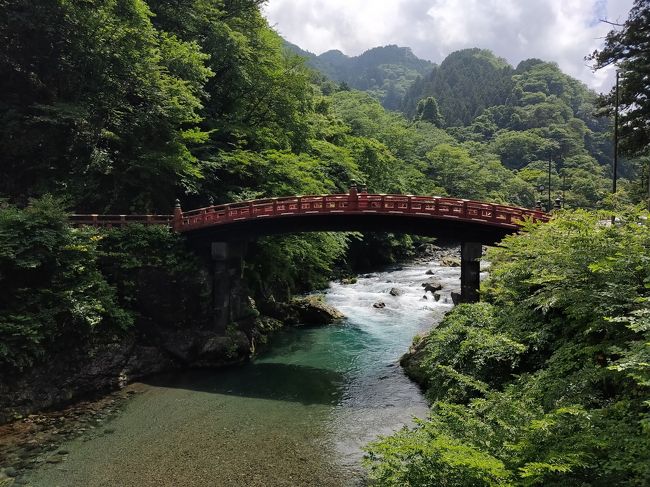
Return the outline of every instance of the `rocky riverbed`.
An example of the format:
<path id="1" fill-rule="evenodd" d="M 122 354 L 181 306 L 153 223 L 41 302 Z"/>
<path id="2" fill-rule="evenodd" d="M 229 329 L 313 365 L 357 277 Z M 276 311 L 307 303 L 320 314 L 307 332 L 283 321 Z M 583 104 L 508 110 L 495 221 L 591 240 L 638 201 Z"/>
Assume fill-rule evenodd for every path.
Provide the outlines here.
<path id="1" fill-rule="evenodd" d="M 63 445 L 72 440 L 91 441 L 101 436 L 111 434 L 115 431 L 108 423 L 121 412 L 128 400 L 144 390 L 144 384 L 136 383 L 127 386 L 119 391 L 101 397 L 80 401 L 61 410 L 30 415 L 7 424 L 0 426 L 0 487 L 29 485 L 27 478 L 32 470 L 47 465 L 56 465 L 58 469 L 65 470 L 65 465 L 69 452 Z"/>

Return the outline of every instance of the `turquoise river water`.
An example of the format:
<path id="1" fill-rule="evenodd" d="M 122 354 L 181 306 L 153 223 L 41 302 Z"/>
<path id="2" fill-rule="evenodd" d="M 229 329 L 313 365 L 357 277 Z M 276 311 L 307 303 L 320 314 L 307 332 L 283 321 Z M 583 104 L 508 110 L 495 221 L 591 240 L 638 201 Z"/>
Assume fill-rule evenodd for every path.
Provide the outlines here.
<path id="1" fill-rule="evenodd" d="M 442 267 L 435 262 L 423 262 L 398 269 L 361 276 L 355 284 L 332 283 L 326 293 L 326 300 L 347 315 L 343 323 L 329 327 L 289 329 L 273 337 L 271 349 L 251 363 L 223 370 L 195 371 L 159 376 L 146 381 L 142 393 L 133 397 L 119 415 L 104 426 L 111 432 L 91 439 L 80 437 L 62 446 L 69 452 L 63 464 L 42 466 L 28 479 L 33 486 L 126 486 L 353 486 L 366 485 L 362 465 L 363 445 L 380 435 L 388 434 L 427 414 L 427 405 L 418 387 L 406 378 L 397 362 L 416 334 L 431 328 L 451 308 L 449 292 L 459 287 L 459 269 Z M 444 284 L 441 300 L 423 299 L 422 283 L 433 278 Z M 371 305 L 382 300 L 387 307 L 377 310 Z M 390 288 L 396 288 L 403 294 L 391 297 Z M 434 276 L 424 274 L 430 268 Z"/>

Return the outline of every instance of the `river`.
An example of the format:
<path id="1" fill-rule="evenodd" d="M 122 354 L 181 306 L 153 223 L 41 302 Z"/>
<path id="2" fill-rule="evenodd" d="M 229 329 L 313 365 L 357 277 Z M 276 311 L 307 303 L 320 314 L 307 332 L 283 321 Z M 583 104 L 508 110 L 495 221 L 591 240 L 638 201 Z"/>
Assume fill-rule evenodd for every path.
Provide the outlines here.
<path id="1" fill-rule="evenodd" d="M 427 404 L 418 387 L 406 378 L 397 362 L 416 335 L 432 327 L 451 307 L 450 291 L 459 288 L 459 268 L 442 267 L 437 262 L 424 262 L 362 276 L 353 284 L 331 283 L 325 300 L 347 315 L 342 324 L 327 327 L 287 329 L 274 336 L 269 350 L 250 364 L 221 370 L 203 370 L 161 375 L 146 381 L 140 394 L 134 395 L 118 416 L 97 430 L 102 434 L 77 438 L 63 445 L 66 462 L 39 467 L 28 479 L 32 486 L 52 487 L 57 486 L 250 486 L 364 486 L 364 474 L 361 464 L 363 445 L 380 435 L 391 433 L 427 413 Z M 444 285 L 439 302 L 423 298 L 422 283 L 434 278 Z M 372 307 L 378 300 L 385 303 L 383 310 Z M 398 296 L 390 296 L 391 287 L 402 293 Z M 433 275 L 424 273 L 431 268 Z"/>

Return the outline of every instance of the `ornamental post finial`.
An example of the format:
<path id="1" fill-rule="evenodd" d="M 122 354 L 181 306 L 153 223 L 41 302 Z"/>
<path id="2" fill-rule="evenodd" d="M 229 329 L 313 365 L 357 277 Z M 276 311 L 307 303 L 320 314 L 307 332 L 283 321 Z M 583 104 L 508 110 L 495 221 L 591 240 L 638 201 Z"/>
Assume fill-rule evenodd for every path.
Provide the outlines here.
<path id="1" fill-rule="evenodd" d="M 182 210 L 180 201 L 178 198 L 175 200 L 174 211 L 172 221 L 172 229 L 179 232 L 182 225 Z"/>

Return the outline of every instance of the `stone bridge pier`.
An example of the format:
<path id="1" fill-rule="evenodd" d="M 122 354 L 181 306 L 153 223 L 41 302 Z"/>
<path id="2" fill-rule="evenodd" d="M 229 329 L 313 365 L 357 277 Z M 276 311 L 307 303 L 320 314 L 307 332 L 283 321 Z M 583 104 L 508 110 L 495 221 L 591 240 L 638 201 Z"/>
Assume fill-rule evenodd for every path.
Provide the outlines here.
<path id="1" fill-rule="evenodd" d="M 482 244 L 477 242 L 461 242 L 461 291 L 460 302 L 465 303 L 479 302 L 480 276 L 480 261 L 482 254 Z"/>
<path id="2" fill-rule="evenodd" d="M 220 333 L 225 334 L 227 327 L 241 316 L 246 294 L 243 285 L 243 261 L 247 246 L 245 241 L 217 241 L 211 243 L 210 248 L 212 284 L 213 321 L 215 330 Z"/>

